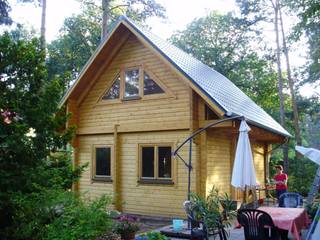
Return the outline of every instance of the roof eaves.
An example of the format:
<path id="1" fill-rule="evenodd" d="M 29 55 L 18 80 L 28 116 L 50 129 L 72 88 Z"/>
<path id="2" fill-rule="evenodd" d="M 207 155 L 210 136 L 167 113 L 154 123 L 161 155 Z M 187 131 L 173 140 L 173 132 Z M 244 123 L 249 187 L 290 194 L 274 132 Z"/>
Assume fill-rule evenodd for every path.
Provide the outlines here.
<path id="1" fill-rule="evenodd" d="M 264 125 L 256 122 L 252 120 L 248 119 L 247 120 L 248 122 L 257 127 L 262 128 L 269 131 L 282 136 L 290 138 L 292 137 L 292 135 L 286 131 L 284 132 L 279 131 L 275 129 Z"/>

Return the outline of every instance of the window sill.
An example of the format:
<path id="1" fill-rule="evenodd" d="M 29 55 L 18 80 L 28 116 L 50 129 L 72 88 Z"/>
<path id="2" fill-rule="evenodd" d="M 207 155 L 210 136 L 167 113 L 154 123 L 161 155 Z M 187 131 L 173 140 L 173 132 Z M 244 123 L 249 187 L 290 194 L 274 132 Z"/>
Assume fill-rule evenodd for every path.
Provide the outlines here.
<path id="1" fill-rule="evenodd" d="M 91 179 L 93 183 L 94 182 L 105 182 L 112 183 L 113 181 L 111 177 L 95 177 Z"/>
<path id="2" fill-rule="evenodd" d="M 139 100 L 142 98 L 139 96 L 134 96 L 130 97 L 123 97 L 122 101 L 128 101 L 135 100 Z"/>
<path id="3" fill-rule="evenodd" d="M 174 185 L 174 182 L 172 180 L 168 179 L 169 180 L 163 179 L 142 179 L 138 180 L 138 183 L 141 184 L 147 184 L 154 185 L 152 184 L 168 185 Z"/>

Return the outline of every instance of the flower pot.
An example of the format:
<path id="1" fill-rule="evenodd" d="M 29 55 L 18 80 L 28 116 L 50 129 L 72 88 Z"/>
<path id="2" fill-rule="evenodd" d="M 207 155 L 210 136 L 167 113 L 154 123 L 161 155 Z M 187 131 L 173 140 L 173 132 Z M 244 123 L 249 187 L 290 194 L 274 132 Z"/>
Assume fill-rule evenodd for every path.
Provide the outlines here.
<path id="1" fill-rule="evenodd" d="M 128 232 L 130 233 L 125 233 L 121 234 L 121 239 L 126 240 L 134 240 L 135 238 L 135 232 Z"/>

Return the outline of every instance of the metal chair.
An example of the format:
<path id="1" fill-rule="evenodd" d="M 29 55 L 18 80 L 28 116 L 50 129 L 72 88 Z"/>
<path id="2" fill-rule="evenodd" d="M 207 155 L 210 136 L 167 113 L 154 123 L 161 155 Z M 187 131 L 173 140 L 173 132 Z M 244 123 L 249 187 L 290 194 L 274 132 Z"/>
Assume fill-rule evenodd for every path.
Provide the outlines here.
<path id="1" fill-rule="evenodd" d="M 303 205 L 303 198 L 300 194 L 291 192 L 288 192 L 281 194 L 279 198 L 279 207 L 290 208 L 296 208 Z"/>
<path id="2" fill-rule="evenodd" d="M 221 219 L 217 219 L 217 230 L 213 232 L 210 232 L 207 227 L 204 221 L 196 219 L 195 214 L 192 207 L 192 202 L 190 201 L 185 201 L 183 205 L 187 215 L 189 222 L 190 220 L 191 236 L 191 240 L 209 240 L 209 236 L 213 236 L 218 235 L 220 239 L 221 240 L 227 240 L 227 235 L 226 230 L 225 230 Z"/>
<path id="3" fill-rule="evenodd" d="M 243 210 L 239 210 L 237 215 L 237 219 L 239 223 L 244 229 L 245 239 L 248 240 L 277 240 L 281 239 L 280 234 L 277 227 L 275 226 L 271 217 L 269 214 L 263 211 L 254 209 L 241 209 Z"/>

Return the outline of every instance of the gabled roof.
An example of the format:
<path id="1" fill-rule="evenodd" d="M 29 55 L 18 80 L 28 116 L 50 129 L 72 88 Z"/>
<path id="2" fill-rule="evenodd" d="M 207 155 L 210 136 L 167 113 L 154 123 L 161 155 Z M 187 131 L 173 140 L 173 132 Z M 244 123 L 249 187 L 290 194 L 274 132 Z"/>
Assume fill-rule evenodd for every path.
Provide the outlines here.
<path id="1" fill-rule="evenodd" d="M 81 77 L 91 64 L 97 54 L 106 44 L 116 28 L 122 23 L 127 26 L 128 25 L 141 37 L 166 59 L 182 74 L 189 80 L 223 112 L 229 115 L 235 115 L 244 116 L 249 123 L 281 135 L 287 137 L 291 136 L 286 130 L 259 106 L 254 102 L 234 84 L 228 79 L 216 71 L 180 49 L 176 47 L 135 23 L 131 20 L 124 16 L 121 16 L 115 25 L 109 36 L 99 47 L 97 51 L 88 62 L 80 74 L 79 78 L 69 90 L 62 100 L 62 105 L 64 103 L 75 87 Z"/>

